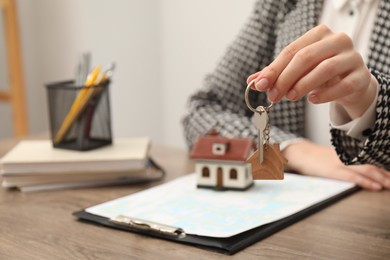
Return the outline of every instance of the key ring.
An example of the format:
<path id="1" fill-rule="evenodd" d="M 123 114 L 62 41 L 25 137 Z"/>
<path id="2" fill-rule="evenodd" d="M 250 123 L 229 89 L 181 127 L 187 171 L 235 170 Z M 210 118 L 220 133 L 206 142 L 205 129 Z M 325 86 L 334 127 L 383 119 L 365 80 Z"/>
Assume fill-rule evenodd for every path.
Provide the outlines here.
<path id="1" fill-rule="evenodd" d="M 247 106 L 252 112 L 256 113 L 260 112 L 261 114 L 263 111 L 268 112 L 270 109 L 274 104 L 272 101 L 267 107 L 260 106 L 256 109 L 252 107 L 249 101 L 249 97 L 248 99 L 249 92 L 251 89 L 252 84 L 254 84 L 255 80 L 252 80 L 248 85 L 245 92 L 245 101 Z"/>

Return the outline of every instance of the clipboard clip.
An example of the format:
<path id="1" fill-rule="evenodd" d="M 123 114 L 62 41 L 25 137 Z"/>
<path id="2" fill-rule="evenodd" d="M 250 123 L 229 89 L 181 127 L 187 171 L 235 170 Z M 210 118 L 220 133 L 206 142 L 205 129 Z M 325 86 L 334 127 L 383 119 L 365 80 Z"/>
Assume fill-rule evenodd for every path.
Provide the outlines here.
<path id="1" fill-rule="evenodd" d="M 175 227 L 157 223 L 155 222 L 143 220 L 135 218 L 122 215 L 117 216 L 109 219 L 109 222 L 119 225 L 131 227 L 140 230 L 148 231 L 170 236 L 178 238 L 183 238 L 187 235 L 186 234 L 183 229 Z"/>

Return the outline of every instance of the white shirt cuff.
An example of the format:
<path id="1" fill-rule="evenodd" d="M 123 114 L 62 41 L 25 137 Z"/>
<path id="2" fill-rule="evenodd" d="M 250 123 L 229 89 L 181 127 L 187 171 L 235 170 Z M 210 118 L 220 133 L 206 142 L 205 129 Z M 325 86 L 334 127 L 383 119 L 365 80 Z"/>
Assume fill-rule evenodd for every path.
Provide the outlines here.
<path id="1" fill-rule="evenodd" d="M 378 97 L 379 88 L 378 83 L 375 78 L 377 92 L 375 97 L 373 101 L 366 111 L 362 116 L 352 120 L 342 106 L 334 102 L 331 102 L 330 107 L 330 123 L 332 128 L 338 129 L 346 132 L 347 135 L 352 137 L 363 141 L 369 136 L 371 132 L 374 127 L 376 119 L 376 105 Z"/>

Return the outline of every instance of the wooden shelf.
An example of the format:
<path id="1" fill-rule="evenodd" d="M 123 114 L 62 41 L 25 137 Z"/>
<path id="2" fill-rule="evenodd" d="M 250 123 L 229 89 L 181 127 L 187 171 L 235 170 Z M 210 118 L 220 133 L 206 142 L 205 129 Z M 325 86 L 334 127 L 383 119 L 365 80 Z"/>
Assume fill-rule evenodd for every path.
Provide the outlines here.
<path id="1" fill-rule="evenodd" d="M 24 77 L 22 66 L 22 59 L 17 18 L 16 0 L 0 0 L 0 8 L 2 13 L 4 30 L 5 36 L 4 34 L 5 45 L 7 56 L 7 63 L 9 74 L 9 87 L 5 90 L 0 92 L 0 102 L 6 102 L 10 104 L 12 112 L 14 137 L 22 137 L 28 134 L 28 122 L 26 108 L 25 94 L 23 77 Z"/>

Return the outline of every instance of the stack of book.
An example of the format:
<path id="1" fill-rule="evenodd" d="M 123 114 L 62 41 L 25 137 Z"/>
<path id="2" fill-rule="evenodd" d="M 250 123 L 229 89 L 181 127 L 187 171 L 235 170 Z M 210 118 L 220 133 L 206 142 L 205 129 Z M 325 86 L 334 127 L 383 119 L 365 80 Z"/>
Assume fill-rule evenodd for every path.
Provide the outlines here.
<path id="1" fill-rule="evenodd" d="M 53 148 L 51 140 L 25 140 L 20 142 L 0 160 L 1 178 L 3 187 L 12 188 L 17 188 L 23 191 L 32 191 L 54 189 L 123 184 L 162 179 L 164 172 L 149 156 L 150 138 L 123 138 L 121 139 L 114 139 L 112 145 L 88 151 L 76 151 Z"/>

